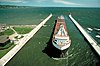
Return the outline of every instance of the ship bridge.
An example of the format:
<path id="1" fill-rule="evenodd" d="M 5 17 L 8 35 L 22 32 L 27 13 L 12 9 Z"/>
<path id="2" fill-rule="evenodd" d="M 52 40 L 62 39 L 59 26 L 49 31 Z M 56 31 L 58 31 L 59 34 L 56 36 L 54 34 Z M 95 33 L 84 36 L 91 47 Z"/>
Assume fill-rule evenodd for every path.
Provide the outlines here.
<path id="1" fill-rule="evenodd" d="M 56 33 L 54 42 L 58 44 L 59 45 L 65 45 L 69 43 L 69 36 L 68 36 L 63 24 L 60 24 L 60 27 L 57 33 Z"/>
<path id="2" fill-rule="evenodd" d="M 59 38 L 67 38 L 67 36 L 68 36 L 63 24 L 60 24 L 60 29 L 59 27 L 57 34 L 56 32 L 55 39 L 56 37 Z"/>

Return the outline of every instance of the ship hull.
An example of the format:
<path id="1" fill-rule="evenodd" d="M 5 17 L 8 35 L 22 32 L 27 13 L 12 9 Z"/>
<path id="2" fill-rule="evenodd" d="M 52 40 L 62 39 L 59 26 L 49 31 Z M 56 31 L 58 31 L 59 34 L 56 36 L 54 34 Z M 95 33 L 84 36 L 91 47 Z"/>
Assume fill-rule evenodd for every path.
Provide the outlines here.
<path id="1" fill-rule="evenodd" d="M 56 44 L 53 42 L 52 41 L 53 46 L 58 49 L 62 51 L 67 49 L 68 47 L 69 49 L 70 44 L 66 45 L 67 46 L 60 47 Z"/>
<path id="2" fill-rule="evenodd" d="M 59 18 L 56 20 L 54 32 L 53 34 L 52 41 L 53 46 L 61 51 L 68 49 L 70 45 L 71 41 L 68 34 L 66 27 L 66 22 L 65 24 L 64 18 Z"/>

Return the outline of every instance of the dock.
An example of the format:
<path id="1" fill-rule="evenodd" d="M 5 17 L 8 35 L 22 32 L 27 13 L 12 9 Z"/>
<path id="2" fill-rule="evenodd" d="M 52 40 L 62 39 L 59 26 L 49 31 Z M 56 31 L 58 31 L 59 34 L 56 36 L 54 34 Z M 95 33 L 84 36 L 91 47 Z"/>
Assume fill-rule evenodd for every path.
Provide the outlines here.
<path id="1" fill-rule="evenodd" d="M 52 14 L 51 14 L 38 25 L 30 32 L 25 36 L 21 39 L 19 41 L 17 45 L 13 48 L 5 55 L 0 59 L 0 66 L 2 66 L 6 65 L 7 62 L 11 60 L 11 58 L 12 58 L 17 54 L 19 50 L 21 50 L 22 47 L 33 37 L 44 24 L 52 17 Z M 16 63 L 17 63 L 17 62 L 16 61 Z"/>
<path id="2" fill-rule="evenodd" d="M 97 53 L 100 57 L 100 48 L 97 42 L 89 35 L 79 23 L 73 18 L 71 14 L 70 13 L 69 17 L 76 26 L 80 31 L 87 40 Z"/>

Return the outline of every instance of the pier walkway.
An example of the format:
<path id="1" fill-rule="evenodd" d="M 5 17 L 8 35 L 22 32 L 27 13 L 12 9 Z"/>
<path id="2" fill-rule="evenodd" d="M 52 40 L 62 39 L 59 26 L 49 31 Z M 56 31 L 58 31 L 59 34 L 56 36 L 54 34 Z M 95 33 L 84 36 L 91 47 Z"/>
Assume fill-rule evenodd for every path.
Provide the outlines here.
<path id="1" fill-rule="evenodd" d="M 69 17 L 76 26 L 81 32 L 88 41 L 90 44 L 98 54 L 100 57 L 100 48 L 95 40 L 83 29 L 85 28 L 82 28 L 82 27 L 71 15 L 70 13 Z"/>
<path id="2" fill-rule="evenodd" d="M 39 29 L 52 17 L 52 14 L 51 14 L 45 19 L 37 26 L 30 32 L 28 33 L 30 34 L 28 34 L 21 39 L 19 41 L 17 45 L 13 48 L 4 56 L 0 59 L 0 66 L 4 66 L 17 52 L 28 42 Z M 16 61 L 16 63 L 17 63 L 17 62 Z"/>

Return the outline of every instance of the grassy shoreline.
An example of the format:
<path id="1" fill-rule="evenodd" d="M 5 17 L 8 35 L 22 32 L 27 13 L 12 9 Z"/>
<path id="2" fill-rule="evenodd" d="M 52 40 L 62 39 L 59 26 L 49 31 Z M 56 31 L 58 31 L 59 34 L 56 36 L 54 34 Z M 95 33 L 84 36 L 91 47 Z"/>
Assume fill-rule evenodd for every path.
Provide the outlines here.
<path id="1" fill-rule="evenodd" d="M 0 46 L 0 58 L 1 58 L 14 47 L 15 47 L 15 44 L 13 43 L 9 43 L 7 44 L 3 47 Z M 31 30 L 35 28 L 36 27 L 30 26 L 27 27 L 23 26 L 24 27 L 20 26 L 16 26 L 18 27 L 14 27 L 14 28 L 18 34 L 26 34 L 30 32 Z M 10 36 L 10 35 L 14 34 L 14 31 L 10 29 L 5 30 L 4 32 L 0 33 L 0 35 L 6 35 Z"/>
<path id="2" fill-rule="evenodd" d="M 7 44 L 6 46 L 2 47 L 0 47 L 0 58 L 1 58 L 7 53 L 14 47 L 15 47 L 15 44 L 11 43 Z"/>
<path id="3" fill-rule="evenodd" d="M 15 31 L 17 31 L 18 34 L 25 34 L 30 32 L 33 28 L 27 27 L 14 27 Z"/>

